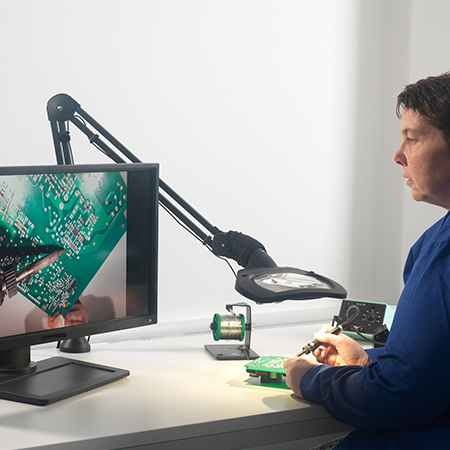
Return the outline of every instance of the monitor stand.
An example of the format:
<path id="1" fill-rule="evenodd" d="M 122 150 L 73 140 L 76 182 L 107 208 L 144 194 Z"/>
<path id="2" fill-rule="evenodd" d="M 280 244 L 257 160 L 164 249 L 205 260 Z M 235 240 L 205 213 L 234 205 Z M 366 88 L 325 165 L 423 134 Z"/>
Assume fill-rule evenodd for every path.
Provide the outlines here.
<path id="1" fill-rule="evenodd" d="M 0 351 L 0 399 L 8 400 L 40 406 L 44 406 L 49 404 L 95 388 L 123 378 L 129 375 L 129 371 L 112 367 L 60 357 L 55 357 L 33 363 L 30 358 L 30 347 Z"/>
<path id="2" fill-rule="evenodd" d="M 78 338 L 74 338 L 58 341 L 57 347 L 61 352 L 72 353 L 83 353 L 90 352 L 91 348 L 89 341 L 86 337 L 83 336 Z"/>

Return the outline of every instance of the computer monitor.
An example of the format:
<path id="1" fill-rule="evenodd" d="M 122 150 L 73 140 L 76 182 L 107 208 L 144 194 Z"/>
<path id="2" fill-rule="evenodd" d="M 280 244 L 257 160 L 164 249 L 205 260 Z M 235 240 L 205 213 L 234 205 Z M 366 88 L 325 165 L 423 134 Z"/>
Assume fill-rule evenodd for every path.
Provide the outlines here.
<path id="1" fill-rule="evenodd" d="M 34 363 L 31 359 L 31 346 L 157 323 L 157 274 L 159 165 L 139 163 L 135 164 L 69 165 L 0 168 L 0 398 L 39 405 L 44 405 L 130 375 L 127 370 L 86 363 L 72 359 L 57 357 Z"/>

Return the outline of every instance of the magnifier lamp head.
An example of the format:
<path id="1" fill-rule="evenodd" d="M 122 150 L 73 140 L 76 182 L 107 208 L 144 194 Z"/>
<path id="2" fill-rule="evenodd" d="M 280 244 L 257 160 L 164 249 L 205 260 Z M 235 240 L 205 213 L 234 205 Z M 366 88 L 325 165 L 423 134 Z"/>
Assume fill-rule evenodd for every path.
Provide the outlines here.
<path id="1" fill-rule="evenodd" d="M 303 300 L 328 297 L 344 299 L 347 295 L 346 290 L 336 282 L 328 278 L 310 271 L 287 267 L 279 267 L 268 254 L 262 244 L 253 238 L 238 232 L 231 231 L 215 235 L 212 247 L 215 254 L 233 259 L 244 268 L 237 273 L 235 288 L 240 294 L 258 303 L 272 303 L 287 300 Z"/>
<path id="2" fill-rule="evenodd" d="M 270 267 L 268 268 L 248 268 L 240 270 L 237 274 L 235 289 L 242 295 L 259 303 L 267 303 L 280 302 L 286 300 L 303 300 L 327 297 L 344 299 L 347 295 L 346 291 L 342 286 L 330 279 L 310 271 L 287 267 Z"/>

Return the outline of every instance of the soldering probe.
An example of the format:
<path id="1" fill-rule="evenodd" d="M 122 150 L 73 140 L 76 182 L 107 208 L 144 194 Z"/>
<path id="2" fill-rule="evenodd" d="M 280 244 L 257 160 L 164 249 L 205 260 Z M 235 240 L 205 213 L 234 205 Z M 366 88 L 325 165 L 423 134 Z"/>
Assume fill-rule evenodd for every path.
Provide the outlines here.
<path id="1" fill-rule="evenodd" d="M 314 338 L 314 340 L 305 345 L 300 352 L 295 355 L 295 357 L 299 357 L 303 355 L 306 355 L 316 350 L 323 343 L 318 340 Z M 359 308 L 354 315 L 340 324 L 331 329 L 328 333 L 331 334 L 338 334 L 354 321 L 354 319 L 359 315 Z"/>
<path id="2" fill-rule="evenodd" d="M 2 305 L 5 298 L 11 298 L 18 294 L 17 286 L 19 282 L 30 277 L 44 268 L 54 263 L 61 255 L 64 251 L 64 248 L 51 245 L 47 246 L 43 246 L 31 247 L 31 246 L 12 248 L 13 249 L 6 248 L 1 252 L 2 256 L 19 256 L 34 255 L 48 252 L 49 253 L 18 271 L 17 272 L 13 264 L 5 267 L 0 267 L 0 306 Z M 25 249 L 26 249 L 28 253 L 24 253 Z"/>

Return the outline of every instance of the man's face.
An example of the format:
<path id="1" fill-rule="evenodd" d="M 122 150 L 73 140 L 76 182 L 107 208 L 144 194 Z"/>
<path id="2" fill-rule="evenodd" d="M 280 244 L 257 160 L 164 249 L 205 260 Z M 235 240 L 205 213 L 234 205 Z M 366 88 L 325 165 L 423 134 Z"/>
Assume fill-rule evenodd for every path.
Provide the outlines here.
<path id="1" fill-rule="evenodd" d="M 438 129 L 428 124 L 418 112 L 407 108 L 403 114 L 401 125 L 402 140 L 399 148 L 394 155 L 394 161 L 403 167 L 403 177 L 407 179 L 407 184 L 411 189 L 411 194 L 414 200 L 427 202 L 450 210 L 450 146 L 445 139 L 443 133 Z"/>

